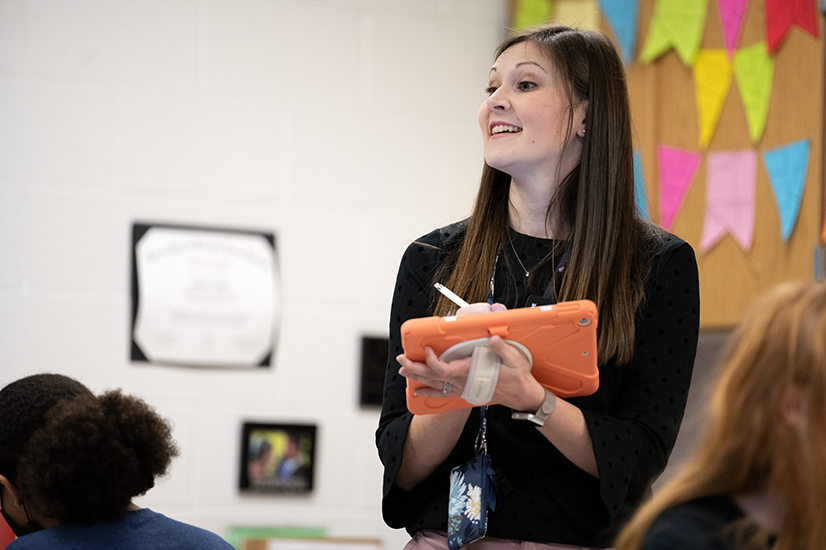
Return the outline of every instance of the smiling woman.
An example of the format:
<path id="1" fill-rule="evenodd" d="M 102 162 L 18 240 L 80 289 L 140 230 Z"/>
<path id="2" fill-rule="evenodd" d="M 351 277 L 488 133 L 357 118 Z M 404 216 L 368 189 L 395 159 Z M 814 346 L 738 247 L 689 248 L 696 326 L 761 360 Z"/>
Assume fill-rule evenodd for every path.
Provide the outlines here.
<path id="1" fill-rule="evenodd" d="M 690 245 L 640 219 L 635 208 L 630 113 L 623 66 L 609 39 L 599 33 L 545 25 L 510 38 L 498 48 L 488 79 L 489 96 L 478 110 L 486 161 L 471 217 L 427 234 L 409 246 L 401 260 L 391 312 L 389 353 L 382 413 L 376 437 L 384 468 L 383 517 L 390 527 L 405 527 L 413 538 L 407 549 L 447 548 L 449 475 L 474 457 L 476 436 L 484 430 L 490 459 L 499 473 L 498 508 L 488 516 L 487 533 L 473 548 L 516 548 L 525 540 L 545 548 L 606 547 L 649 492 L 651 483 L 665 467 L 682 419 L 695 354 L 699 319 L 698 275 Z M 436 315 L 467 314 L 581 299 L 592 300 L 598 307 L 599 390 L 587 397 L 557 398 L 533 377 L 529 361 L 515 348 L 494 335 L 486 343 L 501 363 L 491 401 L 480 411 L 468 408 L 415 416 L 406 408 L 405 387 L 407 378 L 428 385 L 416 394 L 460 396 L 469 378 L 470 358 L 445 362 L 430 351 L 422 363 L 401 355 L 400 327 L 407 319 Z M 438 281 L 472 304 L 457 310 L 455 304 L 432 289 Z"/>

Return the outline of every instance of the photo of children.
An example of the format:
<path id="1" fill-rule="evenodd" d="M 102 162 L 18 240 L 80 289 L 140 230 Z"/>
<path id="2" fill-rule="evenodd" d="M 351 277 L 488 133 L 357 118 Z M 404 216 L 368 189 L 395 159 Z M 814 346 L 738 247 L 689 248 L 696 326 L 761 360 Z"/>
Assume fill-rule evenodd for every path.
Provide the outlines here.
<path id="1" fill-rule="evenodd" d="M 316 426 L 310 425 L 285 425 L 245 423 L 243 428 L 241 472 L 241 489 L 253 491 L 285 493 L 305 493 L 312 490 L 313 480 L 315 437 Z"/>

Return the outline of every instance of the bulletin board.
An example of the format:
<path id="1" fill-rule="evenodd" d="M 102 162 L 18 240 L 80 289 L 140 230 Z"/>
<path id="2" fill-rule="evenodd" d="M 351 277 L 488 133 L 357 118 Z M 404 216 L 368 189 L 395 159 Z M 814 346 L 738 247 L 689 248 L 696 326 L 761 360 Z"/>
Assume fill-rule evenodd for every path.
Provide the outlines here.
<path id="1" fill-rule="evenodd" d="M 547 0 L 511 0 L 511 19 L 518 27 L 539 17 L 575 26 L 595 26 L 612 37 L 625 55 L 634 126 L 639 207 L 647 217 L 689 242 L 697 253 L 701 295 L 701 327 L 708 330 L 734 326 L 757 297 L 783 280 L 813 280 L 823 260 L 816 261 L 824 227 L 824 160 L 826 153 L 824 114 L 824 75 L 826 71 L 826 47 L 824 17 L 816 0 Z M 797 20 L 792 13 L 773 11 L 797 8 Z"/>

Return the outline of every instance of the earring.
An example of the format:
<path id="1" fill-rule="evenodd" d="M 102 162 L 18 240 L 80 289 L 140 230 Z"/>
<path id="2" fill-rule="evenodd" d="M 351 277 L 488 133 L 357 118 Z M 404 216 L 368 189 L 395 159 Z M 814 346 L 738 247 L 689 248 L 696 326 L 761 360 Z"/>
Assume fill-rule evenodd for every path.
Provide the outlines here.
<path id="1" fill-rule="evenodd" d="M 585 128 L 583 128 L 581 133 L 581 137 L 585 137 Z"/>

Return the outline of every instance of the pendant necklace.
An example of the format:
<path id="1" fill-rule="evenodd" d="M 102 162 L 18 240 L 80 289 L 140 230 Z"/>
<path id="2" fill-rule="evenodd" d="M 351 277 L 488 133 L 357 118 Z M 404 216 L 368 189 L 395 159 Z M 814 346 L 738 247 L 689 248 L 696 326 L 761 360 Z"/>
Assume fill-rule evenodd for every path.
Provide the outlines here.
<path id="1" fill-rule="evenodd" d="M 516 250 L 512 238 L 510 229 L 508 232 L 508 237 L 511 248 L 525 275 L 525 279 L 527 280 L 530 274 L 529 270 L 525 267 Z M 552 245 L 550 250 L 536 265 L 542 264 L 554 251 L 554 246 Z"/>

